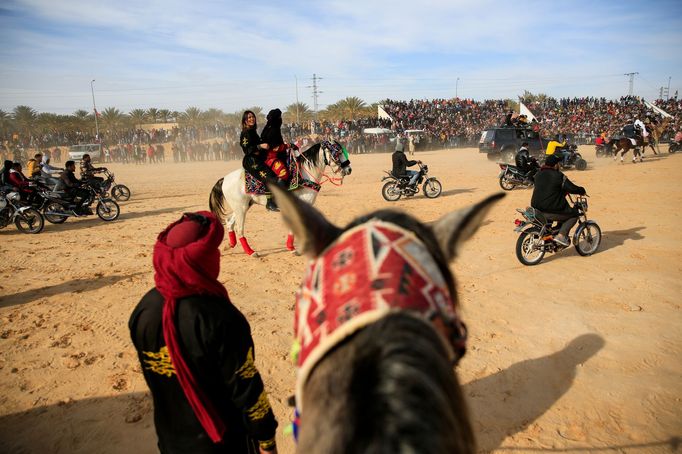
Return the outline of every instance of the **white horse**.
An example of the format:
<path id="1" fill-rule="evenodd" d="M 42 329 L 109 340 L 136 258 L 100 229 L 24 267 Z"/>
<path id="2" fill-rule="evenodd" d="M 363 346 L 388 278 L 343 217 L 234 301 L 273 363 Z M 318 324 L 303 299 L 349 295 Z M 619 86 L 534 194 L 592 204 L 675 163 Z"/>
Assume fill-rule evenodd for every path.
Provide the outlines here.
<path id="1" fill-rule="evenodd" d="M 216 182 L 209 197 L 209 208 L 219 218 L 225 218 L 225 224 L 227 229 L 230 247 L 234 248 L 237 243 L 237 236 L 245 254 L 258 256 L 250 246 L 244 234 L 245 215 L 253 204 L 267 205 L 267 196 L 262 194 L 250 194 L 246 192 L 245 183 L 245 170 L 241 168 L 228 174 Z M 300 199 L 313 205 L 320 189 L 320 179 L 328 165 L 334 174 L 339 175 L 342 182 L 344 176 L 351 174 L 352 169 L 346 152 L 338 142 L 326 140 L 314 145 L 296 157 L 301 177 L 297 188 L 291 191 Z M 287 237 L 286 246 L 288 250 L 295 251 L 293 233 L 289 232 Z M 226 215 L 224 201 L 233 209 L 231 215 Z"/>

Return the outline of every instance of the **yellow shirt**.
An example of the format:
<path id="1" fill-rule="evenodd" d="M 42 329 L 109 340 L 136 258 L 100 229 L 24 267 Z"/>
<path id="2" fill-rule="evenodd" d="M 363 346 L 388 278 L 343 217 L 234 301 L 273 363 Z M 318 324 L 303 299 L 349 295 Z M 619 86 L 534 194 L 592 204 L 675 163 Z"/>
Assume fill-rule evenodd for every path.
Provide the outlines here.
<path id="1" fill-rule="evenodd" d="M 555 152 L 557 147 L 564 147 L 566 146 L 566 142 L 564 142 L 560 143 L 554 140 L 553 140 L 548 143 L 545 155 L 553 155 Z"/>
<path id="2" fill-rule="evenodd" d="M 33 158 L 28 161 L 27 166 L 27 170 L 26 174 L 29 178 L 35 173 L 39 173 L 40 171 L 39 163 L 34 159 Z"/>

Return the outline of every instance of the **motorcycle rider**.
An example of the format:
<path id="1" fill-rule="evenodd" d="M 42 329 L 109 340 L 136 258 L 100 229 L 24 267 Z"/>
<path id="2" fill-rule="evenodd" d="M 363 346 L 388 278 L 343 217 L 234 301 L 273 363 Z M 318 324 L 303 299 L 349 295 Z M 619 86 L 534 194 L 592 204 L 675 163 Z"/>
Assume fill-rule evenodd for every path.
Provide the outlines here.
<path id="1" fill-rule="evenodd" d="M 96 176 L 95 173 L 102 172 L 107 169 L 102 167 L 98 168 L 94 167 L 91 162 L 91 158 L 89 154 L 84 154 L 81 161 L 80 165 L 80 169 L 81 181 L 89 183 L 95 186 L 100 187 L 105 178 Z"/>
<path id="2" fill-rule="evenodd" d="M 419 172 L 413 170 L 409 170 L 406 168 L 422 163 L 418 160 L 408 160 L 404 152 L 404 139 L 400 136 L 397 140 L 395 151 L 392 155 L 392 165 L 393 163 L 392 174 L 397 178 L 402 178 L 407 176 L 411 177 L 408 183 L 408 187 L 415 184 L 419 175 Z"/>
<path id="3" fill-rule="evenodd" d="M 545 162 L 535 177 L 535 184 L 531 200 L 531 206 L 543 213 L 548 221 L 557 221 L 562 222 L 558 234 L 554 238 L 555 242 L 565 247 L 570 245 L 568 234 L 577 221 L 579 215 L 576 207 L 571 207 L 565 199 L 565 193 L 582 195 L 586 193 L 585 189 L 572 183 L 559 169 L 560 156 L 553 154 L 546 157 Z"/>
<path id="4" fill-rule="evenodd" d="M 81 187 L 82 181 L 76 178 L 75 175 L 76 166 L 74 160 L 70 160 L 65 162 L 65 169 L 60 176 L 59 180 L 55 188 L 55 191 L 65 191 L 68 198 L 72 199 L 75 204 L 76 202 L 76 209 L 75 211 L 81 214 L 92 214 L 92 211 L 88 208 L 83 206 L 89 197 L 89 192 Z"/>
<path id="5" fill-rule="evenodd" d="M 34 158 L 29 159 L 27 163 L 27 169 L 26 167 L 28 177 L 31 178 L 36 175 L 40 173 L 40 163 L 42 159 L 42 154 L 39 153 L 34 155 Z"/>
<path id="6" fill-rule="evenodd" d="M 534 157 L 531 157 L 528 150 L 528 142 L 523 142 L 516 155 L 515 160 L 516 165 L 519 170 L 524 173 L 524 174 L 527 179 L 532 181 L 539 168 L 539 165 Z"/>
<path id="7" fill-rule="evenodd" d="M 45 182 L 49 187 L 53 187 L 57 184 L 59 176 L 64 169 L 54 167 L 50 165 L 50 158 L 48 155 L 44 155 L 42 159 L 41 172 L 41 176 Z"/>

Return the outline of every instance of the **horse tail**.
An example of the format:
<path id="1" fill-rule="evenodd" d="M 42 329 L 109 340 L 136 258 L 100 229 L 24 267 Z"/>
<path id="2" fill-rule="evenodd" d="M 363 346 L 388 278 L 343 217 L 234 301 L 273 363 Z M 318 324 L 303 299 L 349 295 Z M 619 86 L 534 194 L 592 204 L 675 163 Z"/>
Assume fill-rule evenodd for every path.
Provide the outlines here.
<path id="1" fill-rule="evenodd" d="M 222 188 L 224 178 L 220 178 L 215 184 L 212 189 L 209 198 L 209 207 L 211 212 L 222 222 L 226 216 L 224 204 L 224 196 Z"/>

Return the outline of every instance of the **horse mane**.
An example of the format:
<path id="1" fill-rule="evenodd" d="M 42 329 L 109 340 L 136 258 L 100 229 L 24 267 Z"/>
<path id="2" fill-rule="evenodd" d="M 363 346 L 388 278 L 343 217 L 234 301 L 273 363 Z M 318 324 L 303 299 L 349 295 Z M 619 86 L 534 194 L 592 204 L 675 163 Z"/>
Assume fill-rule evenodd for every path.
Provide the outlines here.
<path id="1" fill-rule="evenodd" d="M 321 145 L 321 143 L 317 143 L 313 145 L 308 149 L 302 153 L 301 154 L 303 157 L 310 161 L 315 165 L 317 166 L 319 163 L 319 153 Z"/>
<path id="2" fill-rule="evenodd" d="M 449 362 L 442 342 L 431 326 L 411 315 L 398 312 L 387 316 L 359 331 L 330 351 L 312 371 L 305 389 L 304 404 L 298 448 L 299 452 L 322 452 L 332 454 L 355 452 L 379 453 L 384 452 L 407 453 L 425 452 L 452 453 L 475 453 L 475 443 L 466 405 L 458 380 Z"/>

